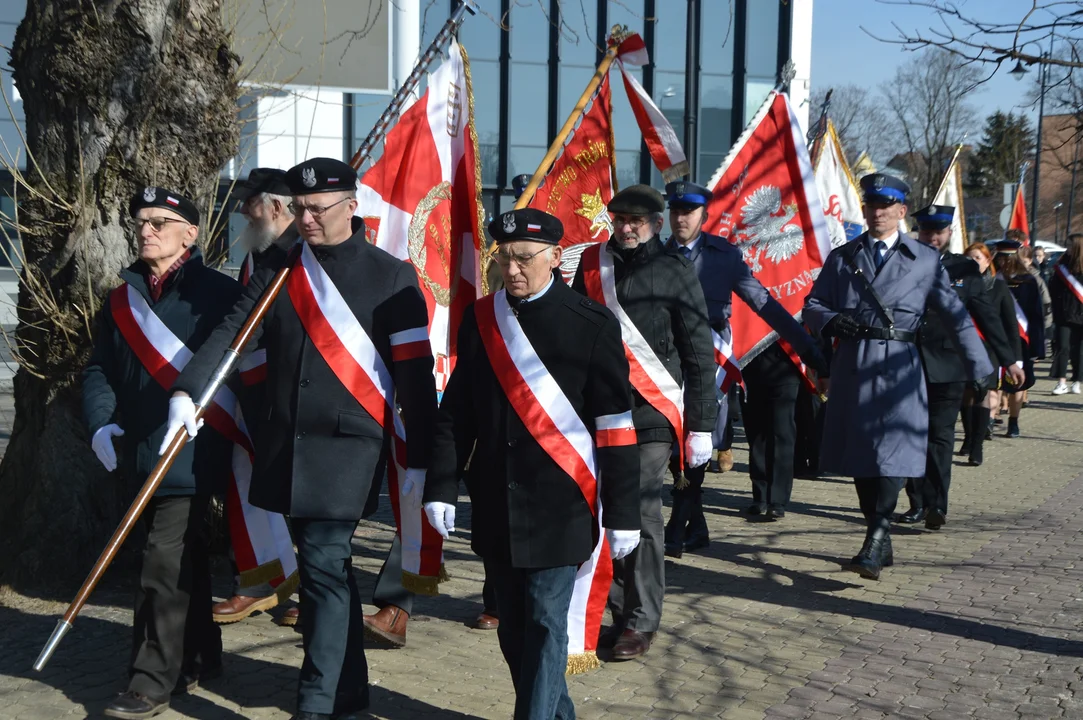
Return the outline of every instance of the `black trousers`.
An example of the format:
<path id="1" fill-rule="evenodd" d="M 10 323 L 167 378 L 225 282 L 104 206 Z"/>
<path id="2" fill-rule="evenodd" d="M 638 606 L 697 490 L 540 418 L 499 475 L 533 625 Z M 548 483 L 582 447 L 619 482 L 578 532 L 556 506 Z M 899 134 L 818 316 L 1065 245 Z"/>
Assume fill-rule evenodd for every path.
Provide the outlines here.
<path id="1" fill-rule="evenodd" d="M 373 594 L 373 604 L 381 609 L 390 605 L 396 606 L 412 616 L 412 605 L 414 598 L 414 593 L 404 588 L 402 582 L 402 553 L 401 542 L 396 532 L 389 553 L 378 575 Z"/>
<path id="2" fill-rule="evenodd" d="M 1072 373 L 1068 381 L 1073 382 L 1083 381 L 1083 326 L 1077 325 L 1058 325 L 1055 330 L 1054 351 L 1052 374 L 1055 378 L 1069 377 L 1067 373 L 1070 361 Z"/>
<path id="3" fill-rule="evenodd" d="M 796 436 L 795 409 L 801 382 L 799 372 L 790 359 L 776 344 L 769 347 L 746 366 L 743 372 L 747 393 L 742 409 L 750 456 L 750 474 L 754 504 L 785 509 L 792 493 Z"/>
<path id="4" fill-rule="evenodd" d="M 951 479 L 956 420 L 958 416 L 966 386 L 965 382 L 931 383 L 927 384 L 928 394 L 929 422 L 926 470 L 924 478 L 911 478 L 907 481 L 906 492 L 912 509 L 925 508 L 936 508 L 946 512 Z"/>
<path id="5" fill-rule="evenodd" d="M 866 520 L 869 533 L 881 528 L 887 533 L 890 529 L 890 523 L 895 511 L 899 492 L 905 483 L 906 478 L 882 476 L 878 477 L 863 477 L 854 479 L 860 508 Z"/>
<path id="6" fill-rule="evenodd" d="M 300 593 L 301 629 L 303 637 L 304 658 L 300 674 L 297 711 L 328 714 L 362 708 L 368 705 L 368 675 L 363 643 L 363 608 L 353 574 L 351 541 L 357 521 L 300 519 L 294 518 L 293 523 L 301 582 Z"/>
<path id="7" fill-rule="evenodd" d="M 143 552 L 135 604 L 133 643 L 129 669 L 129 689 L 158 700 L 168 700 L 183 670 L 198 663 L 206 667 L 220 664 L 222 650 L 221 631 L 213 622 L 210 610 L 211 594 L 208 547 L 205 519 L 209 498 L 205 496 L 157 496 L 152 498 L 141 517 L 147 536 Z"/>
<path id="8" fill-rule="evenodd" d="M 823 434 L 824 410 L 823 403 L 812 393 L 798 391 L 795 408 L 795 420 L 796 436 L 794 458 L 794 471 L 797 476 L 815 477 L 819 475 L 820 449 Z"/>
<path id="9" fill-rule="evenodd" d="M 665 527 L 664 542 L 668 545 L 681 545 L 685 542 L 708 537 L 709 532 L 702 505 L 702 488 L 705 478 L 707 464 L 695 468 L 686 468 L 682 473 L 688 483 L 687 487 L 680 489 L 674 488 L 671 494 L 673 501 L 670 518 Z M 675 478 L 680 474 L 678 459 L 675 457 L 670 459 L 670 468 Z"/>

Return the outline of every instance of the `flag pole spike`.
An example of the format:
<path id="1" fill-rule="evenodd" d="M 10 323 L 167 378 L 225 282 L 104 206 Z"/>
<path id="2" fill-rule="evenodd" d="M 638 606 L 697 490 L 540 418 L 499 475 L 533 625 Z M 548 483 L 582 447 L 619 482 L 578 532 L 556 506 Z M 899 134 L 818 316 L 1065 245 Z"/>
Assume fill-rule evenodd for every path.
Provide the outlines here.
<path id="1" fill-rule="evenodd" d="M 604 79 L 617 55 L 617 51 L 621 42 L 631 34 L 625 25 L 614 25 L 611 31 L 608 47 L 602 60 L 578 101 L 559 132 L 552 142 L 536 170 L 513 207 L 520 210 L 528 205 L 557 158 L 586 108 Z"/>
<path id="2" fill-rule="evenodd" d="M 816 125 L 810 129 L 806 137 L 807 142 L 810 155 L 810 160 L 815 168 L 819 152 L 822 146 L 822 141 L 827 129 L 828 112 L 833 92 L 833 88 L 828 90 L 822 105 L 820 115 Z"/>

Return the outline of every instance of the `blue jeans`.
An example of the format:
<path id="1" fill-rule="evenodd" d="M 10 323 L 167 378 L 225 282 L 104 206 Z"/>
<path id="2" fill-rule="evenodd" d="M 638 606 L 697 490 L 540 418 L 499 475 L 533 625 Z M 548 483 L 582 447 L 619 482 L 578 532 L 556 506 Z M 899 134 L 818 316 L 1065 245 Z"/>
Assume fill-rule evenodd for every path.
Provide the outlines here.
<path id="1" fill-rule="evenodd" d="M 502 653 L 509 667 L 516 693 L 514 720 L 573 720 L 576 713 L 565 682 L 568 648 L 567 618 L 577 569 L 574 565 L 540 569 L 513 568 L 508 562 L 485 560 L 486 580 L 493 586 L 499 619 L 498 638 Z"/>

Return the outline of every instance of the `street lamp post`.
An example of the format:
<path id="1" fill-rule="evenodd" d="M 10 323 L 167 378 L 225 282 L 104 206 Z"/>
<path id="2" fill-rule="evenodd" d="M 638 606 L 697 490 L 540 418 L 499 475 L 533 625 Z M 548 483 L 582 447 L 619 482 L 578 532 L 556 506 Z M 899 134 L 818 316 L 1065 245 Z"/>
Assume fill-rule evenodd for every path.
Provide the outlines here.
<path id="1" fill-rule="evenodd" d="M 1030 212 L 1030 226 L 1035 234 L 1037 231 L 1037 218 L 1040 181 L 1040 173 L 1042 142 L 1042 130 L 1046 84 L 1048 77 L 1048 61 L 1050 57 L 1054 38 L 1050 38 L 1050 52 L 1042 53 L 1038 66 L 1040 91 L 1039 98 L 1039 114 L 1037 122 L 1035 157 Z M 1016 65 L 1009 73 L 1020 81 L 1027 71 L 1019 60 Z"/>
<path id="2" fill-rule="evenodd" d="M 1053 240 L 1054 244 L 1059 244 L 1059 215 L 1064 203 L 1058 202 L 1053 205 L 1055 224 L 1054 235 Z"/>

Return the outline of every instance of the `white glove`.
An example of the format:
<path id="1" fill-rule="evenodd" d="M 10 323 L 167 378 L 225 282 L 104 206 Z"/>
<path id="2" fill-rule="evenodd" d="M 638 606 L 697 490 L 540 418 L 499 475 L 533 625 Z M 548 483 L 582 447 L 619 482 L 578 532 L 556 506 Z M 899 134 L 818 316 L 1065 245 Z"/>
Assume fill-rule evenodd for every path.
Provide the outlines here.
<path id="1" fill-rule="evenodd" d="M 169 403 L 167 431 L 159 450 L 159 456 L 164 454 L 177 431 L 183 426 L 187 431 L 190 441 L 194 438 L 204 422 L 201 418 L 197 424 L 195 417 L 195 406 L 191 398 L 186 395 L 179 395 L 170 398 Z"/>
<path id="2" fill-rule="evenodd" d="M 705 465 L 710 459 L 713 449 L 712 434 L 709 432 L 690 432 L 686 439 L 685 451 L 686 461 L 686 467 L 691 468 L 696 468 Z"/>
<path id="3" fill-rule="evenodd" d="M 642 533 L 638 530 L 616 530 L 607 528 L 605 531 L 610 547 L 611 559 L 618 560 L 625 558 L 639 545 Z"/>
<path id="4" fill-rule="evenodd" d="M 410 509 L 413 513 L 422 509 L 422 500 L 426 476 L 426 469 L 412 469 L 408 468 L 405 472 L 405 476 L 400 486 L 400 508 Z"/>
<path id="5" fill-rule="evenodd" d="M 431 526 L 445 539 L 449 539 L 449 534 L 455 530 L 454 526 L 455 520 L 455 505 L 439 502 L 430 502 L 424 504 L 424 512 Z"/>
<path id="6" fill-rule="evenodd" d="M 124 430 L 115 424 L 108 424 L 95 432 L 91 440 L 91 446 L 99 460 L 108 472 L 113 472 L 117 466 L 116 455 L 111 438 L 124 435 Z"/>

